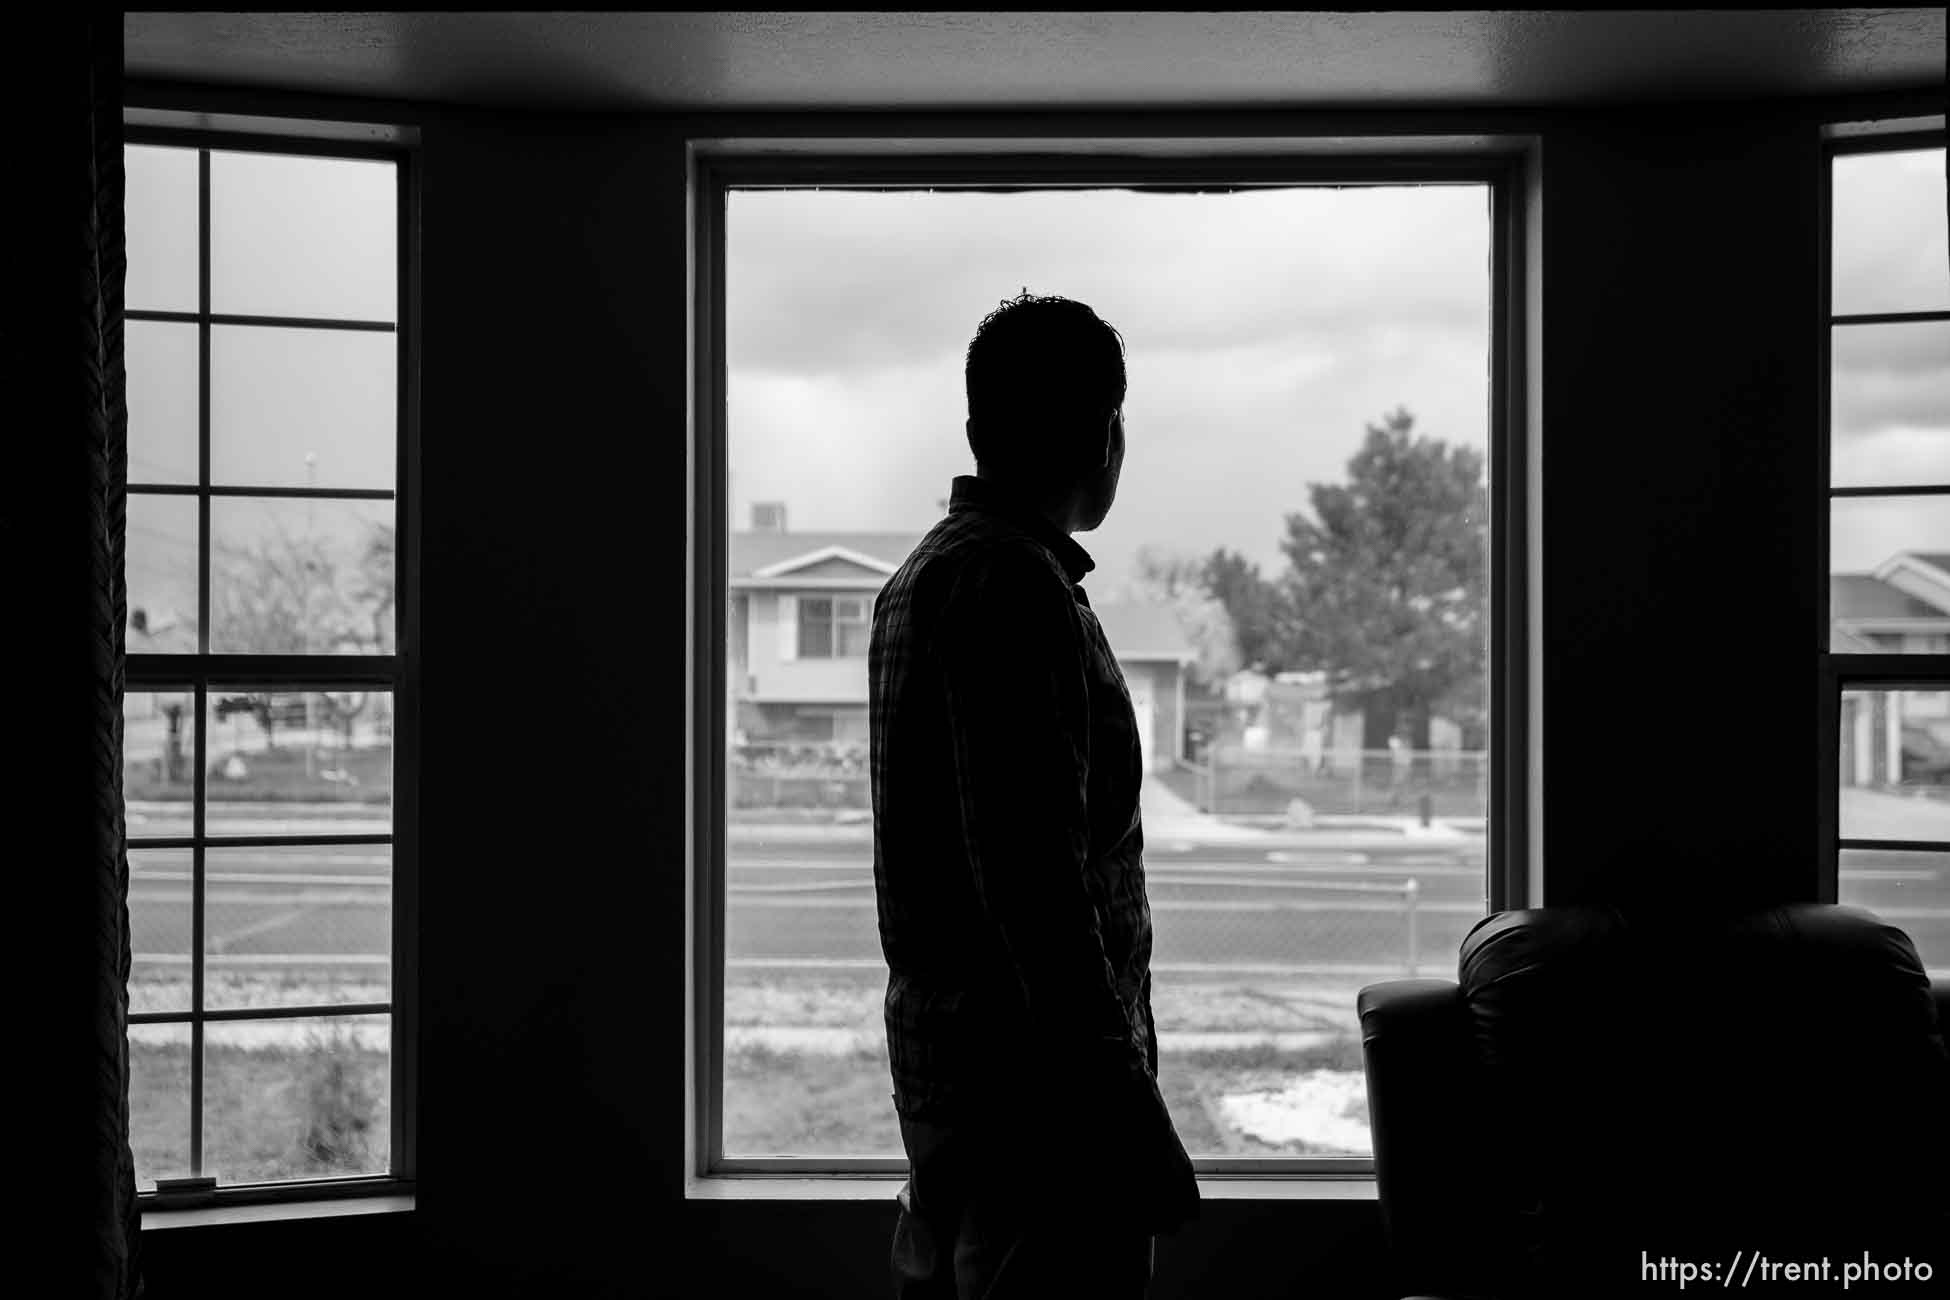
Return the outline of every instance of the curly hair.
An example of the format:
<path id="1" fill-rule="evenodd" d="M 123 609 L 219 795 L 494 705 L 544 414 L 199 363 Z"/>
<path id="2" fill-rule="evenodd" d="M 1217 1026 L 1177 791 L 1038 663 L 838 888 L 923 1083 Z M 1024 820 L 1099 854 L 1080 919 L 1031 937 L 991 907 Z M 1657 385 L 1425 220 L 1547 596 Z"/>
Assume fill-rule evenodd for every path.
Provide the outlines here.
<path id="1" fill-rule="evenodd" d="M 1087 305 L 1057 295 L 1034 296 L 1025 288 L 1017 297 L 1003 302 L 982 320 L 967 351 L 965 372 L 971 448 L 979 464 L 1065 476 L 1125 399 L 1127 383 L 1122 336 Z"/>

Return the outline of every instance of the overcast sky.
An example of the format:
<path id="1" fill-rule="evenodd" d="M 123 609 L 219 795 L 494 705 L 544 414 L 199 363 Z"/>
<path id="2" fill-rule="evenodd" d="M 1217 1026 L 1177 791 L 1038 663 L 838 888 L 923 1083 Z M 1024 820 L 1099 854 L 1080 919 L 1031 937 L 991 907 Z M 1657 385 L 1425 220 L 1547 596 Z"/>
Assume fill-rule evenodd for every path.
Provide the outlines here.
<path id="1" fill-rule="evenodd" d="M 955 474 L 969 472 L 961 362 L 981 316 L 1023 288 L 1082 299 L 1123 333 L 1129 354 L 1128 459 L 1118 505 L 1106 527 L 1080 538 L 1099 560 L 1092 589 L 1107 596 L 1124 579 L 1140 543 L 1199 553 L 1223 544 L 1277 568 L 1283 514 L 1305 504 L 1307 483 L 1339 479 L 1367 424 L 1403 404 L 1427 435 L 1481 447 L 1487 432 L 1489 268 L 1487 191 L 1475 186 L 1262 190 L 1194 197 L 1108 190 L 991 194 L 961 192 L 739 191 L 731 195 L 727 241 L 731 503 L 742 526 L 754 501 L 784 501 L 794 529 L 926 530 Z M 212 298 L 217 311 L 378 320 L 395 318 L 395 174 L 390 164 L 218 154 L 213 157 Z M 394 475 L 392 335 L 218 328 L 212 351 L 213 473 L 227 485 L 390 486 Z M 1837 331 L 1833 383 L 1836 483 L 1950 481 L 1950 325 L 1850 327 Z M 1844 158 L 1835 173 L 1835 309 L 1860 312 L 1950 307 L 1944 240 L 1943 153 Z M 192 150 L 129 149 L 129 306 L 195 309 L 196 169 Z M 132 481 L 195 482 L 195 326 L 135 323 L 128 331 Z M 1950 500 L 1853 504 L 1837 511 L 1835 564 L 1867 570 L 1901 548 L 1950 550 Z M 195 511 L 153 498 L 132 502 L 131 598 L 189 576 Z M 242 535 L 273 513 L 239 506 L 218 525 Z M 308 512 L 318 528 L 370 514 L 317 507 Z"/>
<path id="2" fill-rule="evenodd" d="M 1105 527 L 1079 539 L 1097 557 L 1099 594 L 1118 586 L 1139 543 L 1203 552 L 1223 544 L 1273 562 L 1283 514 L 1302 503 L 1307 481 L 1339 479 L 1368 422 L 1402 403 L 1429 434 L 1482 447 L 1488 423 L 1489 213 L 1484 186 L 1263 190 L 1224 195 L 1175 195 L 1109 190 L 1022 193 L 734 191 L 727 222 L 727 317 L 733 518 L 747 521 L 751 501 L 784 500 L 792 527 L 926 530 L 954 474 L 969 472 L 963 366 L 967 344 L 984 314 L 1023 288 L 1083 300 L 1123 334 L 1128 355 L 1127 456 L 1118 503 Z"/>
<path id="3" fill-rule="evenodd" d="M 1021 288 L 1082 299 L 1124 334 L 1130 374 L 1128 459 L 1118 505 L 1103 529 L 1079 538 L 1098 560 L 1097 586 L 1116 588 L 1140 543 L 1200 553 L 1225 544 L 1277 569 L 1284 514 L 1305 504 L 1307 483 L 1339 479 L 1367 424 L 1405 404 L 1425 434 L 1480 447 L 1487 439 L 1489 286 L 1487 191 L 1475 186 L 1265 190 L 1197 196 L 1114 191 L 1048 191 L 1026 194 L 734 191 L 726 224 L 732 517 L 743 527 L 754 501 L 784 501 L 793 528 L 923 530 L 934 521 L 949 477 L 969 470 L 961 362 L 980 317 Z M 1838 330 L 1833 394 L 1837 484 L 1950 480 L 1950 326 L 1866 326 Z M 1839 313 L 1950 306 L 1944 242 L 1942 153 L 1845 158 L 1837 168 L 1835 306 Z M 1950 549 L 1950 502 L 1850 503 L 1836 512 L 1834 560 L 1841 569 L 1868 569 L 1903 547 Z"/>

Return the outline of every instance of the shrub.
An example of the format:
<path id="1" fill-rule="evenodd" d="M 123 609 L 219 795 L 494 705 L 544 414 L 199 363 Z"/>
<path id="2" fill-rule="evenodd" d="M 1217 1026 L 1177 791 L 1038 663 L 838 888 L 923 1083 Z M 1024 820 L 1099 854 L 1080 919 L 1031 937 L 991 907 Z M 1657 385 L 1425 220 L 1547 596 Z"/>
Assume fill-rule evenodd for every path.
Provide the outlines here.
<path id="1" fill-rule="evenodd" d="M 378 1099 L 357 1062 L 358 1049 L 353 1037 L 336 1023 L 329 1031 L 313 1029 L 309 1034 L 298 1080 L 301 1091 L 300 1128 L 297 1144 L 301 1158 L 318 1171 L 362 1171 L 368 1167 L 370 1138 L 377 1119 Z"/>

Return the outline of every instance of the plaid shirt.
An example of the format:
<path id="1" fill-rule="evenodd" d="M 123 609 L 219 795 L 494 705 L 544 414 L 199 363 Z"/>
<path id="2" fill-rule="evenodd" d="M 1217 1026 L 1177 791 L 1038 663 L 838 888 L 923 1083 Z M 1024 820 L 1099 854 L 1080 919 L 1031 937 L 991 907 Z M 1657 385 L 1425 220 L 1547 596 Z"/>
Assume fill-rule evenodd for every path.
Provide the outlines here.
<path id="1" fill-rule="evenodd" d="M 955 479 L 948 515 L 928 533 L 876 598 L 870 647 L 870 711 L 876 890 L 881 943 L 890 971 L 885 1009 L 896 1109 L 904 1118 L 946 1120 L 1032 1097 L 1052 1076 L 1080 1082 L 1096 1071 L 1156 1078 L 1156 1039 L 1150 1004 L 1151 921 L 1143 874 L 1139 796 L 1141 761 L 1134 713 L 1120 668 L 1078 580 L 1094 566 L 1087 553 L 1061 531 L 972 476 Z"/>

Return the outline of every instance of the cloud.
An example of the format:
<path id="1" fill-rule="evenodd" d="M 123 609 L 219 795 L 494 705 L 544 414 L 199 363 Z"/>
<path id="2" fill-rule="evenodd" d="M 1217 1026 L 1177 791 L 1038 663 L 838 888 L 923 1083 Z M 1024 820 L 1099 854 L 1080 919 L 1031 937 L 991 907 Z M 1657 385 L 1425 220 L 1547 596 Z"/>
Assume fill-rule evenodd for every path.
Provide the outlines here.
<path id="1" fill-rule="evenodd" d="M 1126 409 L 1129 450 L 1117 506 L 1103 528 L 1079 538 L 1099 561 L 1091 589 L 1108 593 L 1127 579 L 1137 547 L 1154 543 L 1201 553 L 1225 544 L 1277 569 L 1284 516 L 1305 506 L 1310 482 L 1339 481 L 1368 424 L 1405 403 L 1428 434 L 1481 446 L 1487 440 L 1490 296 L 1487 192 L 1481 187 L 1268 190 L 1209 197 L 1084 190 L 1012 194 L 773 191 L 733 193 L 727 227 L 727 311 L 732 519 L 743 526 L 755 501 L 785 501 L 792 528 L 923 531 L 937 519 L 952 476 L 972 468 L 963 435 L 962 356 L 980 317 L 1023 287 L 1085 300 L 1124 334 L 1131 377 Z"/>
<path id="2" fill-rule="evenodd" d="M 1122 332 L 1132 353 L 1282 340 L 1331 339 L 1378 317 L 1470 328 L 1483 312 L 1488 293 L 1487 192 L 1483 186 L 1257 190 L 1220 197 L 1101 190 L 1022 193 L 775 191 L 733 193 L 728 222 L 727 332 L 731 363 L 737 371 L 815 374 L 961 356 L 982 316 L 1023 288 L 1083 299 Z"/>
<path id="3" fill-rule="evenodd" d="M 1945 155 L 1943 148 L 1845 155 L 1835 159 L 1832 185 L 1833 311 L 1844 314 L 1950 308 L 1950 255 L 1946 252 Z"/>
<path id="4" fill-rule="evenodd" d="M 1842 326 L 1833 329 L 1831 382 L 1832 426 L 1838 439 L 1858 438 L 1906 427 L 1934 428 L 1950 440 L 1950 324 L 1935 322 Z M 1941 477 L 1950 480 L 1950 468 Z"/>

